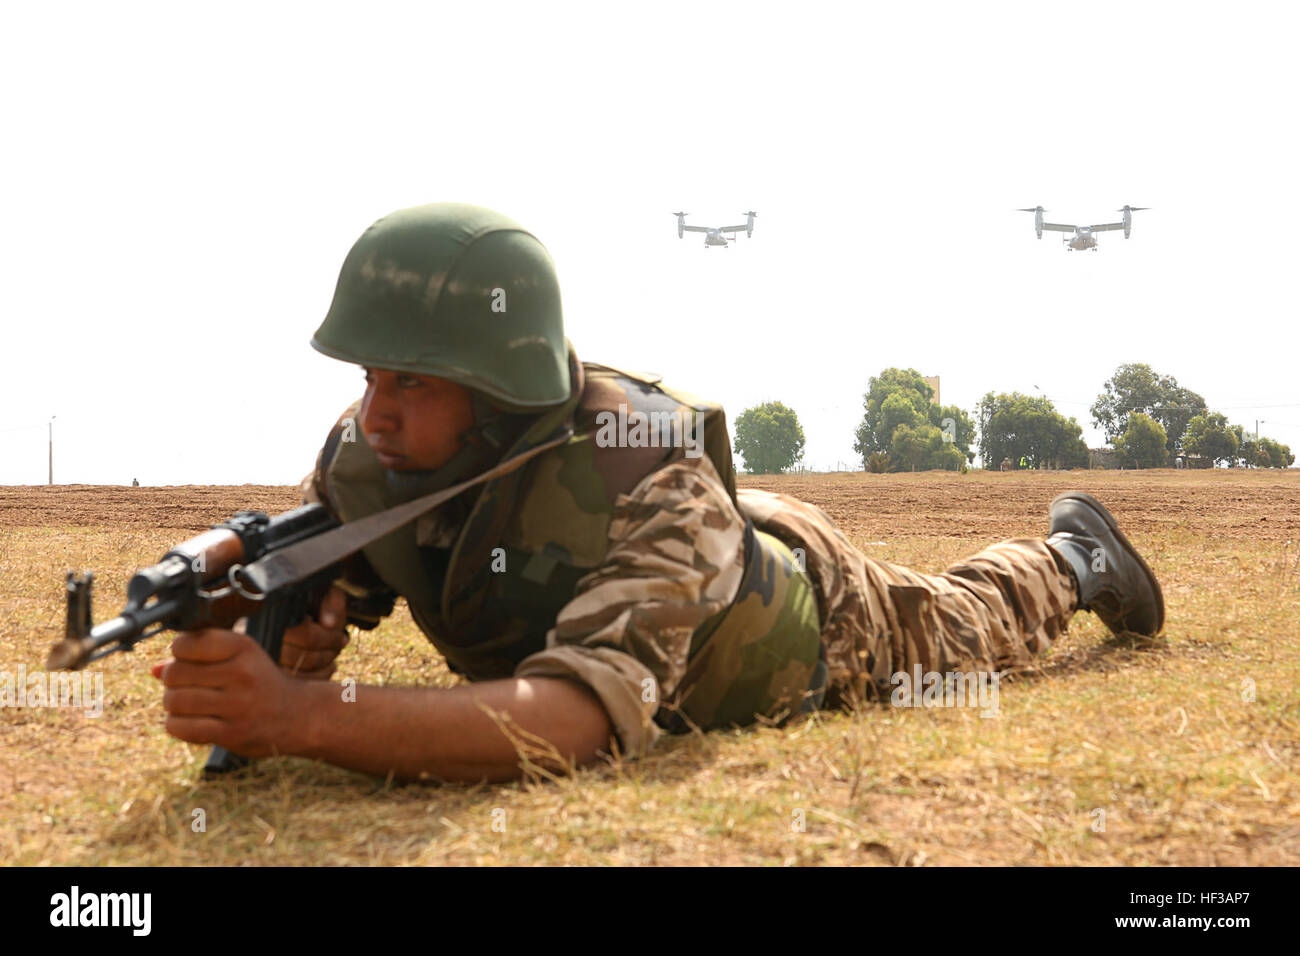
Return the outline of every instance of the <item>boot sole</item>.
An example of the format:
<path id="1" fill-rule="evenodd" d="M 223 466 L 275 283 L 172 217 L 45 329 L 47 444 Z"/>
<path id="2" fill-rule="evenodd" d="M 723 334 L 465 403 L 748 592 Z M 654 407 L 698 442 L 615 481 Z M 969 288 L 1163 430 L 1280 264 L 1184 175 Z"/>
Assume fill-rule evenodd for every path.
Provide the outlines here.
<path id="1" fill-rule="evenodd" d="M 1085 492 L 1068 492 L 1057 496 L 1053 501 L 1053 506 L 1057 501 L 1068 500 L 1079 500 L 1102 516 L 1109 530 L 1137 562 L 1145 573 L 1153 588 L 1157 600 L 1158 618 L 1155 634 L 1159 634 L 1163 628 L 1165 620 L 1165 607 L 1162 589 L 1154 572 L 1119 527 L 1113 516 L 1096 498 Z"/>

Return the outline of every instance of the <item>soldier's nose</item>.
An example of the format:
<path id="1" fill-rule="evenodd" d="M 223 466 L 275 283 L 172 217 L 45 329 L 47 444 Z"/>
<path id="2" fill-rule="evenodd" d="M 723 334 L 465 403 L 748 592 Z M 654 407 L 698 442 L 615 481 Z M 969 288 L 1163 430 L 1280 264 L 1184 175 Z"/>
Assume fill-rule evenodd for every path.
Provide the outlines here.
<path id="1" fill-rule="evenodd" d="M 401 429 L 401 419 L 394 405 L 378 394 L 370 394 L 363 403 L 358 416 L 358 422 L 364 435 L 392 433 Z"/>

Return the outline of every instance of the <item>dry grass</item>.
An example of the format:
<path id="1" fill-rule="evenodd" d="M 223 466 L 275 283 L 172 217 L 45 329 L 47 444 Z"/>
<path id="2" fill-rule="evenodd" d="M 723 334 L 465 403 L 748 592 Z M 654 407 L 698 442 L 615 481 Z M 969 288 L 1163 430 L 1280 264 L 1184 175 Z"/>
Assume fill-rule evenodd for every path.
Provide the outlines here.
<path id="1" fill-rule="evenodd" d="M 1083 614 L 1035 674 L 1002 684 L 999 717 L 982 720 L 974 709 L 871 709 L 855 714 L 822 713 L 786 726 L 671 738 L 647 760 L 587 768 L 568 778 L 497 786 L 402 786 L 298 759 L 263 760 L 247 778 L 210 783 L 197 780 L 206 752 L 163 733 L 160 694 L 147 668 L 167 655 L 163 638 L 103 662 L 106 710 L 97 720 L 67 709 L 0 710 L 0 857 L 16 864 L 893 864 L 1300 864 L 1300 646 L 1294 621 L 1300 597 L 1300 473 L 1160 473 L 1014 475 L 849 475 L 744 480 L 806 497 L 825 507 L 869 556 L 933 571 L 999 537 L 1042 532 L 1047 501 L 1065 487 L 1086 487 L 1110 506 L 1163 579 L 1169 613 L 1165 640 L 1139 647 L 1111 641 L 1095 618 Z M 98 619 L 115 610 L 128 575 L 185 535 L 243 506 L 279 510 L 296 504 L 292 488 L 70 489 L 0 489 L 0 670 L 37 669 L 62 626 L 62 574 L 70 567 L 97 569 Z M 403 610 L 345 651 L 339 673 L 369 683 L 445 685 L 453 681 Z M 195 832 L 196 810 L 203 810 L 206 830 Z"/>

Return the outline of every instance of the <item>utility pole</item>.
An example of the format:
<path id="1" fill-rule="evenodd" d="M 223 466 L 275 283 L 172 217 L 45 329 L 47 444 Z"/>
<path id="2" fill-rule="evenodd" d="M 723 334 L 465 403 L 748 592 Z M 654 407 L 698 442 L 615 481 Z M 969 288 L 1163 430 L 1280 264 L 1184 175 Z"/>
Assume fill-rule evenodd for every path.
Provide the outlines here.
<path id="1" fill-rule="evenodd" d="M 48 485 L 53 486 L 53 463 L 52 422 L 56 416 L 51 416 L 48 426 L 49 432 L 49 438 Z"/>

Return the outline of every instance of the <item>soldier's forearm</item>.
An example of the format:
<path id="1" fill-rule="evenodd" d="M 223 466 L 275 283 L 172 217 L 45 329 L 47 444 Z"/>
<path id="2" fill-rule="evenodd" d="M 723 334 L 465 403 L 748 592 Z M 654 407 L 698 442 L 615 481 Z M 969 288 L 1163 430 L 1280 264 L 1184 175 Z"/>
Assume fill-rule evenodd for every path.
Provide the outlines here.
<path id="1" fill-rule="evenodd" d="M 519 751 L 483 707 L 509 718 L 510 726 L 550 742 L 560 754 L 580 765 L 593 761 L 600 750 L 608 750 L 612 727 L 606 712 L 593 693 L 575 682 L 558 678 L 510 678 L 444 689 L 355 686 L 355 700 L 347 700 L 339 683 L 317 683 L 303 688 L 305 700 L 301 737 L 291 752 L 354 770 L 406 780 L 425 779 L 472 782 L 513 780 L 521 775 Z"/>

